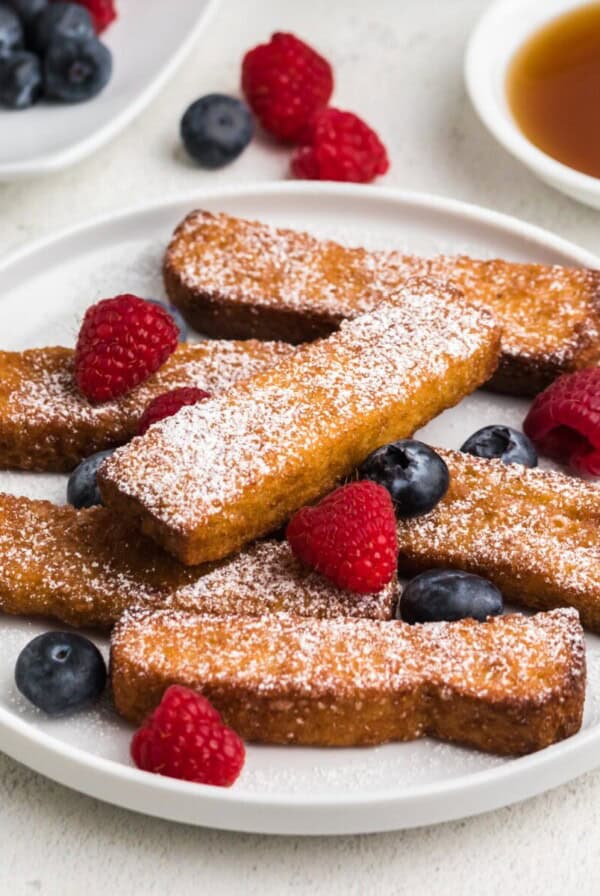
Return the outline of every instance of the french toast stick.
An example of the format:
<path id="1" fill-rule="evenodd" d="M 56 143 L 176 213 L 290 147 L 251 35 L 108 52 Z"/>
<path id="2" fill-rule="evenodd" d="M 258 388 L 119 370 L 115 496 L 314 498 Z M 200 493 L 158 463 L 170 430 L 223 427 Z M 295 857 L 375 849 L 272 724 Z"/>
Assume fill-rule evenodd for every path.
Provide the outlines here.
<path id="1" fill-rule="evenodd" d="M 499 461 L 480 459 L 464 453 L 436 449 L 446 462 L 450 473 L 450 484 L 447 494 L 431 512 L 423 516 L 398 521 L 399 568 L 402 573 L 411 574 L 435 567 L 452 567 L 480 574 L 494 582 L 508 600 L 537 609 L 571 606 L 577 608 L 584 626 L 600 634 L 600 487 L 557 472 L 529 469 L 518 464 L 505 465 Z"/>
<path id="2" fill-rule="evenodd" d="M 181 410 L 177 415 L 153 425 L 147 433 L 114 453 L 99 469 L 98 481 L 105 504 L 142 527 L 143 531 L 188 565 L 220 559 L 284 524 L 295 510 L 327 493 L 377 446 L 410 434 L 488 379 L 498 360 L 499 329 L 491 316 L 454 298 L 454 290 L 421 280 L 372 312 L 342 323 L 340 330 L 327 338 L 301 347 L 277 366 L 233 386 L 227 394 Z"/>
<path id="3" fill-rule="evenodd" d="M 0 611 L 18 615 L 50 617 L 71 625 L 109 629 L 127 608 L 134 606 L 182 608 L 189 612 L 249 615 L 285 611 L 300 615 L 365 617 L 391 619 L 395 608 L 398 587 L 395 582 L 376 594 L 358 595 L 336 588 L 316 573 L 302 567 L 286 544 L 273 541 L 258 543 L 220 565 L 195 568 L 185 567 L 103 506 L 78 511 L 70 506 L 58 506 L 49 502 L 0 494 Z"/>
<path id="4" fill-rule="evenodd" d="M 585 653 L 583 633 L 575 610 L 557 610 L 527 618 L 516 613 L 479 623 L 473 620 L 412 626 L 398 622 L 299 619 L 285 614 L 257 617 L 205 617 L 177 612 L 127 613 L 113 630 L 111 656 L 112 687 L 117 711 L 136 724 L 158 705 L 167 686 L 176 683 L 203 692 L 241 737 L 255 743 L 348 746 L 408 740 L 427 735 L 500 754 L 522 754 L 538 750 L 575 733 L 581 725 L 585 685 Z"/>
<path id="5" fill-rule="evenodd" d="M 291 347 L 282 343 L 264 343 L 251 340 L 244 342 L 219 341 L 181 344 L 158 372 L 127 395 L 101 405 L 93 405 L 76 389 L 73 372 L 73 350 L 61 347 L 33 349 L 20 352 L 0 352 L 0 467 L 42 471 L 69 471 L 91 453 L 127 442 L 136 432 L 141 414 L 150 400 L 165 391 L 183 386 L 196 386 L 212 393 L 222 392 L 236 381 L 274 364 L 291 353 Z"/>
<path id="6" fill-rule="evenodd" d="M 520 395 L 534 395 L 560 374 L 600 363 L 600 271 L 498 260 L 477 260 L 464 255 L 423 258 L 398 252 L 374 252 L 359 248 L 349 248 L 299 232 L 200 210 L 189 214 L 176 230 L 165 256 L 163 270 L 167 294 L 195 329 L 215 338 L 242 338 L 279 339 L 298 344 L 326 335 L 337 327 L 341 320 L 368 311 L 412 276 L 431 276 L 456 283 L 468 301 L 488 309 L 503 326 L 501 362 L 489 385 L 498 391 Z"/>

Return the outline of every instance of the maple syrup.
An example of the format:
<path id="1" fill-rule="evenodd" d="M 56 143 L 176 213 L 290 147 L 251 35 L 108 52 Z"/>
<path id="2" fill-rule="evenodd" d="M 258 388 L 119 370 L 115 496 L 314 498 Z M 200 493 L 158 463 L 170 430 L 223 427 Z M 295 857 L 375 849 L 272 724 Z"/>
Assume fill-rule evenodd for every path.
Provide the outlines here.
<path id="1" fill-rule="evenodd" d="M 543 152 L 572 168 L 600 178 L 600 3 L 593 3 L 572 10 L 554 19 L 532 35 L 517 51 L 510 64 L 506 81 L 507 98 L 513 116 L 524 135 Z"/>

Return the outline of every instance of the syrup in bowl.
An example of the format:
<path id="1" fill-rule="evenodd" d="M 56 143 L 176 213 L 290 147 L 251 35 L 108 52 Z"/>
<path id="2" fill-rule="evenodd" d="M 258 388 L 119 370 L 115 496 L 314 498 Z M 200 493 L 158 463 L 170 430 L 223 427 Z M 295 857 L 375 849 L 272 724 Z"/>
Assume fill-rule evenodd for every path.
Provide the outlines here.
<path id="1" fill-rule="evenodd" d="M 600 178 L 600 3 L 593 3 L 572 10 L 554 19 L 532 35 L 517 51 L 508 68 L 506 84 L 507 99 L 512 115 L 523 134 L 543 152 L 573 169 Z"/>

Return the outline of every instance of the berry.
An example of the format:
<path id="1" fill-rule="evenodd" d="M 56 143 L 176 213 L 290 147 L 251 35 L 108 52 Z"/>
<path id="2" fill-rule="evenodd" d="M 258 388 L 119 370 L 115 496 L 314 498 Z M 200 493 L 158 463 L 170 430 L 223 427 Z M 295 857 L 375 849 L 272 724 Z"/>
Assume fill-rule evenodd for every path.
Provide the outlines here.
<path id="1" fill-rule="evenodd" d="M 48 0 L 4 0 L 4 3 L 11 7 L 23 23 L 28 26 L 41 11 L 46 8 L 48 4 Z"/>
<path id="2" fill-rule="evenodd" d="M 35 637 L 20 653 L 15 668 L 15 681 L 18 689 L 30 702 L 50 715 L 55 716 L 77 711 L 99 698 L 105 687 L 107 678 L 106 664 L 100 652 L 92 642 L 81 635 L 69 632 L 48 632 Z"/>
<path id="3" fill-rule="evenodd" d="M 302 561 L 317 570 L 338 587 L 359 593 L 377 592 L 391 581 L 395 573 L 397 557 L 396 523 L 390 495 L 386 489 L 370 481 L 348 483 L 325 497 L 317 506 L 303 508 L 294 515 L 287 528 L 287 539 L 294 554 Z"/>
<path id="4" fill-rule="evenodd" d="M 139 422 L 138 435 L 143 435 L 152 424 L 175 414 L 183 407 L 192 405 L 211 397 L 209 393 L 201 389 L 192 387 L 181 387 L 162 394 L 153 399 L 145 409 Z"/>
<path id="5" fill-rule="evenodd" d="M 88 11 L 77 3 L 65 2 L 53 2 L 44 9 L 35 20 L 32 26 L 32 45 L 38 53 L 43 55 L 53 41 L 66 39 L 83 40 L 96 37 L 92 19 Z"/>
<path id="6" fill-rule="evenodd" d="M 88 100 L 99 94 L 109 81 L 112 73 L 112 56 L 110 50 L 95 37 L 80 39 L 55 39 L 49 47 L 44 60 L 44 71 L 45 91 L 48 98 L 70 103 L 74 103 Z"/>
<path id="7" fill-rule="evenodd" d="M 78 338 L 75 355 L 75 377 L 78 388 L 91 402 L 105 402 L 128 392 L 158 370 L 177 347 L 178 331 L 172 318 L 165 309 L 130 294 L 124 294 L 111 299 L 102 300 L 86 312 Z"/>
<path id="8" fill-rule="evenodd" d="M 305 144 L 296 150 L 292 158 L 291 166 L 292 174 L 297 178 L 364 183 L 372 181 L 375 177 L 386 173 L 389 167 L 387 153 L 377 134 L 363 121 L 352 113 L 333 108 L 327 108 L 318 113 L 312 121 L 306 133 Z"/>
<path id="9" fill-rule="evenodd" d="M 536 467 L 538 462 L 537 454 L 534 445 L 527 436 L 511 427 L 504 425 L 489 425 L 478 430 L 465 441 L 461 447 L 461 451 L 477 457 L 491 459 L 498 459 L 507 464 L 515 463 L 530 467 Z"/>
<path id="10" fill-rule="evenodd" d="M 179 310 L 172 305 L 162 301 L 153 299 L 146 299 L 146 301 L 164 309 L 171 316 L 179 330 L 179 341 L 184 342 L 187 340 L 188 330 L 186 322 Z"/>
<path id="11" fill-rule="evenodd" d="M 540 453 L 560 462 L 569 465 L 582 474 L 596 477 L 600 476 L 600 368 L 596 367 L 562 376 L 536 397 L 524 422 L 524 429 Z"/>
<path id="12" fill-rule="evenodd" d="M 425 514 L 432 510 L 446 493 L 449 485 L 449 473 L 445 462 L 433 449 L 418 440 L 406 439 L 383 446 L 371 454 L 359 468 L 361 478 L 373 481 L 385 487 L 390 492 L 397 518 L 408 518 Z"/>
<path id="13" fill-rule="evenodd" d="M 69 476 L 67 487 L 67 502 L 78 509 L 91 507 L 103 503 L 97 484 L 97 473 L 104 460 L 112 454 L 115 448 L 101 451 L 91 455 L 82 461 Z"/>
<path id="14" fill-rule="evenodd" d="M 181 137 L 189 155 L 202 166 L 209 169 L 217 169 L 234 161 L 247 146 L 253 135 L 254 125 L 250 112 L 244 103 L 232 97 L 217 93 L 207 95 L 197 100 L 188 107 L 181 120 L 180 129 Z"/>
<path id="15" fill-rule="evenodd" d="M 19 49 L 23 46 L 23 29 L 20 20 L 13 10 L 4 4 L 0 4 L 0 56 L 7 55 Z"/>
<path id="16" fill-rule="evenodd" d="M 440 621 L 455 621 L 465 618 L 472 618 L 483 622 L 487 617 L 503 614 L 503 600 L 500 591 L 489 581 L 479 576 L 459 570 L 434 569 L 421 573 L 409 582 L 402 593 L 397 610 L 397 615 L 407 623 L 422 623 Z"/>
<path id="17" fill-rule="evenodd" d="M 117 17 L 117 9 L 116 11 L 114 0 L 77 0 L 77 2 L 87 9 L 91 15 L 95 29 L 98 34 L 105 30 Z"/>
<path id="18" fill-rule="evenodd" d="M 316 112 L 326 106 L 333 92 L 333 73 L 330 64 L 312 48 L 292 34 L 280 32 L 273 34 L 269 43 L 258 45 L 245 54 L 242 65 L 242 89 L 249 105 L 264 129 L 282 141 L 297 141 Z"/>
<path id="19" fill-rule="evenodd" d="M 137 767 L 143 770 L 193 782 L 225 787 L 231 786 L 239 776 L 245 760 L 245 750 L 243 742 L 232 729 L 224 725 L 219 714 L 205 697 L 186 687 L 172 685 L 165 692 L 159 705 L 135 734 L 131 743 L 131 756 Z"/>
<path id="20" fill-rule="evenodd" d="M 42 76 L 40 63 L 37 55 L 24 51 L 18 51 L 6 57 L 0 57 L 0 104 L 13 109 L 26 109 L 35 103 L 42 94 Z"/>

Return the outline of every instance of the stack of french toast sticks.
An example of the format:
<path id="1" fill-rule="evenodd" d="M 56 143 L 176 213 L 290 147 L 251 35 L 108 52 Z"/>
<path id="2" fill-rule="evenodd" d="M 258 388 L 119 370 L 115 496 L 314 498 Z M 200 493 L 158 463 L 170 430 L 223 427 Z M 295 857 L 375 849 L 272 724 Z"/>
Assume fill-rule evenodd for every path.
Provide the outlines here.
<path id="1" fill-rule="evenodd" d="M 112 630 L 111 676 L 116 709 L 133 723 L 142 720 L 174 682 L 202 691 L 242 737 L 257 742 L 332 746 L 373 744 L 428 735 L 503 754 L 527 753 L 575 733 L 581 725 L 585 686 L 584 626 L 600 634 L 600 489 L 573 477 L 440 449 L 450 474 L 449 492 L 429 514 L 397 521 L 400 574 L 447 566 L 477 573 L 491 580 L 513 604 L 541 612 L 415 625 L 395 619 L 400 586 L 395 580 L 378 593 L 363 595 L 342 590 L 299 561 L 277 534 L 299 507 L 316 502 L 347 478 L 379 446 L 404 438 L 481 386 L 516 395 L 533 395 L 561 374 L 600 362 L 600 273 L 592 271 L 456 257 L 423 258 L 344 247 L 306 234 L 197 210 L 180 224 L 165 254 L 164 273 L 168 296 L 195 328 L 212 339 L 196 344 L 182 343 L 155 375 L 120 399 L 94 406 L 75 388 L 72 351 L 64 347 L 0 353 L 0 465 L 31 471 L 69 471 L 92 452 L 122 444 L 97 474 L 104 505 L 84 510 L 8 495 L 0 495 L 0 607 L 9 613 L 51 617 L 72 625 Z M 136 437 L 140 417 L 151 398 L 180 385 L 205 388 L 213 397 L 182 409 Z"/>

